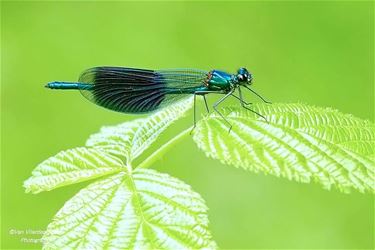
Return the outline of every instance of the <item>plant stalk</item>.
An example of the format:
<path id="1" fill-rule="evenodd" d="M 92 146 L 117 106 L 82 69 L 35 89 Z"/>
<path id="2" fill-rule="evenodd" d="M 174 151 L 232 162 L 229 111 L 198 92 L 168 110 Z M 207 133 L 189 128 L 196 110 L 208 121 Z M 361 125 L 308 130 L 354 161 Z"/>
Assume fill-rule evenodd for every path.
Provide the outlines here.
<path id="1" fill-rule="evenodd" d="M 189 127 L 181 132 L 170 140 L 165 144 L 155 151 L 142 162 L 136 167 L 139 168 L 147 168 L 153 164 L 153 163 L 159 159 L 174 145 L 178 142 L 182 140 L 185 136 L 189 134 L 192 129 L 192 127 Z"/>

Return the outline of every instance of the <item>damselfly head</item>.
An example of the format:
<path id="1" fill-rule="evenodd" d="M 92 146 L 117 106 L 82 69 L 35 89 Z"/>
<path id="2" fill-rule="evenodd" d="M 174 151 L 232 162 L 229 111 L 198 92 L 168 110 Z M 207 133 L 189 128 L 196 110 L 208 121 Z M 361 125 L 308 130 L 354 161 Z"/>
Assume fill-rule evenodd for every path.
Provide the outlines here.
<path id="1" fill-rule="evenodd" d="M 237 72 L 236 78 L 239 84 L 242 85 L 248 84 L 249 86 L 252 82 L 252 74 L 245 68 L 240 68 Z"/>

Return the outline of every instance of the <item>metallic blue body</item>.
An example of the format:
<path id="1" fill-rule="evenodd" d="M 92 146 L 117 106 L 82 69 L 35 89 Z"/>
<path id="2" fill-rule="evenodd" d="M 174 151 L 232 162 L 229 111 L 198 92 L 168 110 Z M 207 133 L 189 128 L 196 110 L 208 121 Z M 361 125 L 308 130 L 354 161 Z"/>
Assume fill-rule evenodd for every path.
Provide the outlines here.
<path id="1" fill-rule="evenodd" d="M 54 89 L 63 89 L 68 90 L 66 89 L 78 90 L 76 89 L 84 90 L 88 90 L 94 86 L 92 84 L 88 84 L 76 82 L 62 82 L 54 81 L 56 82 L 51 82 L 46 85 L 47 88 Z"/>
<path id="2" fill-rule="evenodd" d="M 225 72 L 217 70 L 213 70 L 209 72 L 209 73 L 207 81 L 207 88 L 208 90 L 217 91 L 221 91 L 226 92 L 230 90 L 233 83 L 234 76 Z"/>
<path id="3" fill-rule="evenodd" d="M 174 103 L 190 95 L 205 95 L 211 93 L 225 94 L 225 98 L 232 94 L 237 87 L 251 84 L 251 75 L 245 68 L 241 68 L 234 74 L 229 74 L 223 71 L 217 70 L 206 71 L 197 69 L 176 69 L 154 70 L 119 67 L 105 67 L 97 67 L 85 70 L 76 82 L 64 82 L 56 81 L 48 83 L 46 87 L 53 89 L 62 89 L 64 90 L 75 89 L 80 91 L 84 97 L 96 104 L 114 111 L 126 113 L 139 113 L 148 112 Z"/>
<path id="4" fill-rule="evenodd" d="M 232 126 L 220 112 L 217 108 L 224 100 L 231 96 L 239 100 L 242 107 L 258 115 L 267 121 L 265 117 L 248 107 L 248 103 L 243 100 L 241 89 L 246 89 L 252 92 L 265 102 L 270 103 L 250 88 L 252 81 L 252 74 L 245 68 L 239 68 L 235 74 L 231 74 L 218 70 L 207 71 L 196 69 L 177 69 L 155 70 L 132 68 L 104 66 L 102 67 L 95 67 L 84 71 L 76 82 L 64 82 L 56 81 L 48 83 L 45 87 L 53 89 L 75 89 L 80 91 L 83 96 L 92 102 L 98 105 L 111 110 L 124 113 L 140 113 L 149 112 L 172 104 L 191 95 L 194 95 L 194 128 L 196 123 L 195 112 L 195 100 L 198 95 L 204 98 L 206 108 L 209 113 L 209 110 L 205 96 L 211 93 L 224 94 L 213 106 L 213 108 L 231 128 Z M 238 96 L 234 91 L 238 89 Z"/>

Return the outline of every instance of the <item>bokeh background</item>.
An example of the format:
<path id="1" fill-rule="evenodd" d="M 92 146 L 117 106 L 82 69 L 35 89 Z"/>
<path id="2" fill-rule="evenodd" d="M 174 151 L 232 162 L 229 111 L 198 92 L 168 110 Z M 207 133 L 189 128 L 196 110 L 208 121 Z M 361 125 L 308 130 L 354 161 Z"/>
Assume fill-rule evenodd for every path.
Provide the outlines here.
<path id="1" fill-rule="evenodd" d="M 76 91 L 63 92 L 48 90 L 43 87 L 48 81 L 59 80 L 74 81 L 85 68 L 102 65 L 111 65 L 158 69 L 182 67 L 225 70 L 233 72 L 240 66 L 246 66 L 255 76 L 254 88 L 273 102 L 297 102 L 337 108 L 343 112 L 374 121 L 374 76 L 373 1 L 300 2 L 296 1 L 238 2 L 22 2 L 1 1 L 1 210 L 2 248 L 40 248 L 39 244 L 25 243 L 21 238 L 38 238 L 37 235 L 13 235 L 11 230 L 44 230 L 58 209 L 81 188 L 88 184 L 83 183 L 36 195 L 25 194 L 22 185 L 38 163 L 62 150 L 84 145 L 85 140 L 102 126 L 116 124 L 139 117 L 109 111 L 89 103 Z M 374 211 L 373 194 L 342 194 L 336 190 L 326 191 L 316 184 L 301 184 L 262 174 L 256 174 L 224 165 L 205 157 L 204 153 L 198 150 L 191 138 L 187 138 L 154 164 L 154 168 L 179 178 L 189 184 L 205 198 L 209 208 L 210 227 L 220 248 L 374 248 Z M 164 135 L 165 139 L 192 124 L 191 112 L 188 117 L 177 123 Z M 252 96 L 247 94 L 247 100 L 259 101 Z M 210 102 L 216 100 L 217 96 L 209 96 Z M 233 101 L 228 101 L 226 105 L 238 105 Z M 153 148 L 159 147 L 162 142 L 157 142 Z"/>

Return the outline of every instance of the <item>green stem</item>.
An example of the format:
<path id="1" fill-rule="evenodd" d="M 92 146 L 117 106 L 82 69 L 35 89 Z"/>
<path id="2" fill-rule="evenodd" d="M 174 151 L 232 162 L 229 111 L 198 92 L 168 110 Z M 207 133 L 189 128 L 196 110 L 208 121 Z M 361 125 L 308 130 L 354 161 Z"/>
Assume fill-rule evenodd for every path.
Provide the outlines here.
<path id="1" fill-rule="evenodd" d="M 179 141 L 185 136 L 191 132 L 192 127 L 189 128 L 184 130 L 174 137 L 161 147 L 155 151 L 141 163 L 136 167 L 139 168 L 147 168 L 153 164 L 153 163 L 159 159 L 175 144 Z"/>

